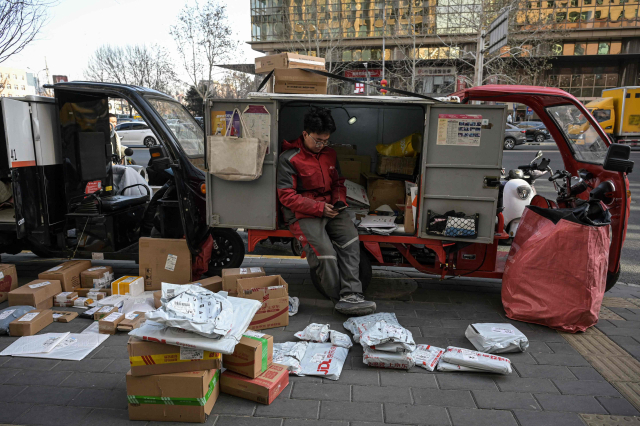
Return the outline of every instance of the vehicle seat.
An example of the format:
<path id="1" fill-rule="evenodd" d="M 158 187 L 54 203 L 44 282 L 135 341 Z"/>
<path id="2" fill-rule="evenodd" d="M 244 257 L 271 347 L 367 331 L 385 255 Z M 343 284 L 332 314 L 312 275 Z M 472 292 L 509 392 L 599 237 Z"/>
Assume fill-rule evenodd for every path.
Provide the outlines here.
<path id="1" fill-rule="evenodd" d="M 133 206 L 143 204 L 149 200 L 149 195 L 134 196 L 126 195 L 114 195 L 116 196 L 101 197 L 102 204 L 101 202 L 103 212 L 112 212 L 117 210 L 121 210 Z"/>

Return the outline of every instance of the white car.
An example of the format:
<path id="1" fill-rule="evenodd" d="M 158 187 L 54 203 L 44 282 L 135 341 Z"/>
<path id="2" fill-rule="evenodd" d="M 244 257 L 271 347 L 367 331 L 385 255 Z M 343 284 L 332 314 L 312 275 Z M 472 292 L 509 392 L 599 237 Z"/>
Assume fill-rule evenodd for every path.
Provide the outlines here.
<path id="1" fill-rule="evenodd" d="M 149 127 L 145 122 L 137 121 L 133 121 L 131 122 L 121 123 L 116 126 L 116 131 L 121 140 L 121 144 L 128 147 L 144 146 L 149 147 L 156 145 L 157 143 L 155 136 Z"/>

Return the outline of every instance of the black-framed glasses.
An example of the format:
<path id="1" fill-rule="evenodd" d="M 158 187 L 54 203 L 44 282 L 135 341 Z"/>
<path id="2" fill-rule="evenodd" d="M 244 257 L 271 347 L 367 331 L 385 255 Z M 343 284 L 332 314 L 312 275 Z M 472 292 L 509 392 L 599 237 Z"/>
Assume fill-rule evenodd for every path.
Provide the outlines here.
<path id="1" fill-rule="evenodd" d="M 317 148 L 318 147 L 323 146 L 327 146 L 330 144 L 330 140 L 329 139 L 325 140 L 318 140 L 313 137 L 309 134 L 307 132 L 307 136 L 309 136 L 314 142 Z"/>

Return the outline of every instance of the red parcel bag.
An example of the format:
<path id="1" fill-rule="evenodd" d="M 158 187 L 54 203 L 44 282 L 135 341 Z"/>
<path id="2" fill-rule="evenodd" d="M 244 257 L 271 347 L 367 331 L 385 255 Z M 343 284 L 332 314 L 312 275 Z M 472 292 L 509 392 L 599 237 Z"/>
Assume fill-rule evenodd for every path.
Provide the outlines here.
<path id="1" fill-rule="evenodd" d="M 526 208 L 506 262 L 502 285 L 502 301 L 507 317 L 515 320 L 539 324 L 570 333 L 581 332 L 597 323 L 601 304 L 605 291 L 609 252 L 609 233 L 610 213 L 602 206 L 597 204 L 589 207 L 602 210 L 601 220 L 595 224 L 587 225 L 577 217 L 571 209 L 548 209 L 532 206 Z"/>

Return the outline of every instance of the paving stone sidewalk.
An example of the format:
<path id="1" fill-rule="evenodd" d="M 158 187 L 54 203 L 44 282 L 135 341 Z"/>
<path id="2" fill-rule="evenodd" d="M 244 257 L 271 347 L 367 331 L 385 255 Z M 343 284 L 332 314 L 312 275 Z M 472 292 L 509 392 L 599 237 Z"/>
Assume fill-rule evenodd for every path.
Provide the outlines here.
<path id="1" fill-rule="evenodd" d="M 500 283 L 493 281 L 454 280 L 440 281 L 428 278 L 410 269 L 374 268 L 374 278 L 369 293 L 377 299 L 378 311 L 395 312 L 401 324 L 411 330 L 416 342 L 443 347 L 450 345 L 473 348 L 464 336 L 465 328 L 472 322 L 512 322 L 531 340 L 528 352 L 508 355 L 514 366 L 513 374 L 506 376 L 464 373 L 432 373 L 416 367 L 408 372 L 370 368 L 362 363 L 362 349 L 359 345 L 352 348 L 339 381 L 332 381 L 316 377 L 290 377 L 290 384 L 275 402 L 268 406 L 221 394 L 206 424 L 220 426 L 330 426 L 427 425 L 480 426 L 485 425 L 551 425 L 572 426 L 585 425 L 577 413 L 636 416 L 640 413 L 612 386 L 558 333 L 548 328 L 507 320 L 500 301 Z M 79 362 L 0 357 L 0 424 L 37 425 L 94 425 L 146 424 L 128 421 L 125 376 L 129 368 L 126 349 L 127 335 L 121 333 L 110 337 L 84 360 Z M 320 296 L 311 284 L 306 262 L 296 259 L 248 258 L 244 264 L 264 267 L 268 274 L 281 274 L 290 286 L 290 294 L 301 298 L 300 310 L 287 327 L 267 331 L 277 342 L 294 341 L 294 333 L 312 322 L 327 323 L 339 331 L 346 317 L 333 311 L 331 303 Z M 626 321 L 602 320 L 598 327 L 637 359 L 640 355 L 640 310 L 632 308 L 609 308 Z M 57 260 L 40 259 L 30 254 L 2 257 L 2 263 L 16 263 L 20 285 L 35 279 L 38 273 L 56 264 Z M 91 321 L 78 318 L 67 324 L 53 323 L 42 332 L 82 331 Z M 93 262 L 113 265 L 117 275 L 137 274 L 137 265 L 132 262 Z M 620 286 L 607 295 L 623 298 L 640 298 L 640 287 Z M 0 351 L 17 338 L 0 336 Z"/>

